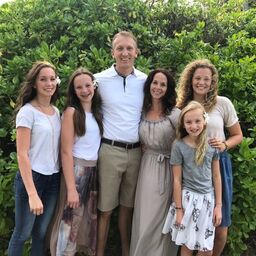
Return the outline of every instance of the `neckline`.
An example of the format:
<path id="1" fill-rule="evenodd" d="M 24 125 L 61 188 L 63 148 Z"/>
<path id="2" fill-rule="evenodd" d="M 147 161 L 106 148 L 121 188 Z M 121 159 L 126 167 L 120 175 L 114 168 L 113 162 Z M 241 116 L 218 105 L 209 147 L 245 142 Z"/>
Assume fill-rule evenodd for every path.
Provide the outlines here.
<path id="1" fill-rule="evenodd" d="M 183 140 L 185 139 L 181 139 L 182 143 L 186 145 L 188 147 L 192 149 L 197 149 L 197 148 L 190 145 Z"/>
<path id="2" fill-rule="evenodd" d="M 56 111 L 54 107 L 55 106 L 52 106 L 54 111 L 54 113 L 52 114 L 47 114 L 41 111 L 30 103 L 26 103 L 28 104 L 35 110 L 40 113 L 46 116 L 52 117 L 56 115 Z"/>
<path id="3" fill-rule="evenodd" d="M 132 67 L 132 71 L 130 72 L 128 73 L 130 74 L 125 75 L 118 71 L 115 63 L 114 65 L 113 65 L 115 70 L 117 74 L 123 78 L 127 78 L 129 75 L 133 75 L 134 73 L 134 67 Z"/>
<path id="4" fill-rule="evenodd" d="M 163 117 L 157 120 L 151 120 L 144 117 L 143 120 L 150 123 L 158 123 L 163 121 L 166 120 L 167 117 L 165 117 L 167 116 Z"/>

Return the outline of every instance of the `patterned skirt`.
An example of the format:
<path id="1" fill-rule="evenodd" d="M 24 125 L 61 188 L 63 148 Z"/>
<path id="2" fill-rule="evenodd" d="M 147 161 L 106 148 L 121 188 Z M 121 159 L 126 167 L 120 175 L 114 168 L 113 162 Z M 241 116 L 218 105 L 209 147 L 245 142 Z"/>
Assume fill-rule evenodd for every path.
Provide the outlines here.
<path id="1" fill-rule="evenodd" d="M 55 221 L 51 238 L 51 255 L 63 256 L 64 255 L 74 255 L 78 251 L 82 251 L 88 255 L 92 256 L 96 255 L 97 224 L 97 184 L 96 167 L 84 166 L 83 161 L 78 161 L 75 158 L 74 169 L 74 173 L 76 186 L 80 199 L 80 206 L 75 209 L 66 206 L 66 188 L 64 178 L 62 177 L 60 196 L 60 203 L 57 209 L 57 213 L 55 217 Z"/>
<path id="2" fill-rule="evenodd" d="M 184 189 L 182 192 L 182 202 L 184 210 L 184 215 L 180 226 L 176 226 L 176 214 L 175 205 L 176 204 L 172 203 L 169 209 L 163 229 L 161 233 L 167 234 L 169 231 L 173 241 L 178 245 L 185 245 L 189 250 L 209 251 L 213 249 L 214 234 L 215 228 L 213 224 L 213 212 L 215 205 L 214 197 L 213 193 L 202 194 L 194 192 Z"/>

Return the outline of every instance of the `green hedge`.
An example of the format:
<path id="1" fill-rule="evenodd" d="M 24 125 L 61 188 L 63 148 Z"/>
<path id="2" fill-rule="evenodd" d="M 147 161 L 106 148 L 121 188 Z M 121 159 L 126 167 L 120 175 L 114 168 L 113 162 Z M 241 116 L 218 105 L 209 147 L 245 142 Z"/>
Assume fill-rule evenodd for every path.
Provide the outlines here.
<path id="1" fill-rule="evenodd" d="M 235 256 L 247 250 L 245 241 L 256 226 L 256 177 L 255 166 L 256 150 L 255 146 L 256 124 L 256 105 L 255 101 L 256 91 L 256 9 L 253 1 L 246 1 L 250 9 L 244 10 L 244 1 L 236 0 L 231 0 L 224 4 L 219 4 L 226 1 L 203 0 L 194 1 L 193 5 L 184 0 L 177 1 L 103 0 L 18 0 L 0 6 L 0 100 L 1 104 L 0 115 L 0 254 L 5 255 L 10 233 L 13 227 L 13 219 L 14 205 L 12 188 L 13 178 L 17 170 L 17 164 L 14 141 L 15 137 L 13 122 L 13 109 L 19 88 L 24 76 L 34 61 L 45 59 L 56 65 L 62 81 L 61 86 L 61 96 L 58 102 L 59 109 L 63 109 L 64 94 L 69 76 L 73 70 L 80 66 L 86 67 L 93 72 L 97 72 L 111 65 L 113 61 L 110 54 L 110 44 L 113 34 L 120 30 L 130 30 L 138 37 L 141 54 L 136 63 L 137 67 L 147 73 L 153 68 L 162 67 L 170 69 L 177 79 L 184 66 L 190 61 L 196 58 L 209 58 L 216 66 L 220 73 L 220 94 L 228 96 L 233 102 L 237 110 L 245 137 L 242 144 L 231 152 L 234 168 L 234 189 L 233 224 L 230 229 L 228 243 L 225 254 Z"/>

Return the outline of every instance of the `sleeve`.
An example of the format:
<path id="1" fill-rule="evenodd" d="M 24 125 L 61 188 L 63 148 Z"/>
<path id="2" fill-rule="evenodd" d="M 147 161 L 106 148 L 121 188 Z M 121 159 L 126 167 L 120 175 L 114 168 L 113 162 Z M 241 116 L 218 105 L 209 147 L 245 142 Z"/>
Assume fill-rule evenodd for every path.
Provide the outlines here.
<path id="1" fill-rule="evenodd" d="M 54 106 L 53 107 L 59 118 L 60 119 L 61 115 L 60 117 L 60 112 L 58 108 Z"/>
<path id="2" fill-rule="evenodd" d="M 173 165 L 181 165 L 183 161 L 183 158 L 181 150 L 179 146 L 179 144 L 176 140 L 173 144 L 171 152 L 170 160 L 170 164 Z"/>
<path id="3" fill-rule="evenodd" d="M 170 114 L 170 119 L 174 126 L 177 127 L 178 121 L 180 114 L 181 110 L 177 108 L 174 108 L 171 115 Z"/>
<path id="4" fill-rule="evenodd" d="M 226 97 L 221 97 L 221 99 L 222 103 L 221 103 L 223 111 L 224 117 L 224 123 L 225 127 L 229 127 L 233 126 L 237 121 L 238 123 L 238 117 L 235 109 L 234 106 L 230 100 Z"/>
<path id="5" fill-rule="evenodd" d="M 216 150 L 215 148 L 213 156 L 213 160 L 219 160 L 220 158 L 220 152 L 217 148 Z"/>
<path id="6" fill-rule="evenodd" d="M 34 118 L 33 111 L 27 107 L 25 106 L 23 106 L 19 111 L 16 117 L 16 128 L 21 127 L 25 127 L 31 129 L 32 129 L 33 124 L 34 122 Z"/>

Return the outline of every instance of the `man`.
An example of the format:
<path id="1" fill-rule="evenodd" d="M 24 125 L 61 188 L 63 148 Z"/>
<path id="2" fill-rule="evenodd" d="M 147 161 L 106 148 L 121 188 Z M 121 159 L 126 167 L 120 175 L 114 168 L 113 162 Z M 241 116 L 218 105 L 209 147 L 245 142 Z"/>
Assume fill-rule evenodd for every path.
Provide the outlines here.
<path id="1" fill-rule="evenodd" d="M 122 256 L 128 256 L 129 252 L 131 225 L 135 191 L 141 156 L 141 150 L 139 141 L 138 130 L 143 101 L 143 89 L 146 78 L 145 74 L 134 68 L 134 62 L 137 57 L 139 52 L 136 39 L 132 33 L 125 31 L 121 31 L 115 35 L 112 41 L 112 48 L 111 53 L 116 62 L 113 66 L 106 70 L 95 75 L 99 85 L 98 89 L 103 101 L 103 121 L 104 131 L 101 148 L 99 154 L 99 194 L 98 207 L 99 211 L 97 251 L 97 256 L 103 256 L 108 234 L 110 219 L 113 209 L 119 205 L 119 217 L 118 222 L 122 247 Z"/>

